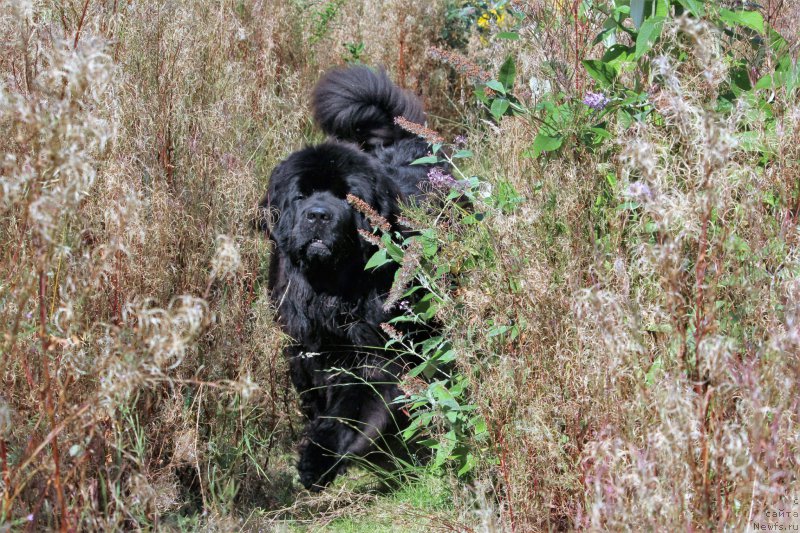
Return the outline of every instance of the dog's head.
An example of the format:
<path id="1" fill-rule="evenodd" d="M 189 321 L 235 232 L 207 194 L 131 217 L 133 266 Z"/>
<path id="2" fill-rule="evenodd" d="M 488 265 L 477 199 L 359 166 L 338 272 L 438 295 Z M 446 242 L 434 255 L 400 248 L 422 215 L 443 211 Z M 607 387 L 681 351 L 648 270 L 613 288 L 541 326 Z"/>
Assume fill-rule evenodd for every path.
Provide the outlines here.
<path id="1" fill-rule="evenodd" d="M 276 167 L 271 176 L 268 191 L 260 206 L 261 227 L 266 230 L 279 249 L 295 266 L 305 271 L 334 268 L 346 263 L 351 264 L 365 261 L 370 247 L 358 234 L 358 229 L 370 230 L 370 225 L 364 215 L 347 202 L 348 194 L 360 198 L 386 219 L 393 222 L 397 212 L 397 198 L 399 192 L 393 182 L 384 176 L 370 156 L 348 145 L 330 142 L 296 151 Z"/>

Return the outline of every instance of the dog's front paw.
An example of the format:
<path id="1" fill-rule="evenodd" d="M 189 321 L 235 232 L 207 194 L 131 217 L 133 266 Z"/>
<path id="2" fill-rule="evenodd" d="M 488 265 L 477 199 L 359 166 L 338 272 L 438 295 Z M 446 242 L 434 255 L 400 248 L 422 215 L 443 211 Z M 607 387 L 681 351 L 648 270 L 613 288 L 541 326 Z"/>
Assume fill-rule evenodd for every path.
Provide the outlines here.
<path id="1" fill-rule="evenodd" d="M 330 449 L 323 443 L 318 442 L 307 436 L 300 445 L 300 453 L 298 465 L 298 470 L 301 482 L 305 488 L 313 492 L 320 491 L 332 481 L 340 472 L 342 468 L 341 459 L 334 450 Z"/>

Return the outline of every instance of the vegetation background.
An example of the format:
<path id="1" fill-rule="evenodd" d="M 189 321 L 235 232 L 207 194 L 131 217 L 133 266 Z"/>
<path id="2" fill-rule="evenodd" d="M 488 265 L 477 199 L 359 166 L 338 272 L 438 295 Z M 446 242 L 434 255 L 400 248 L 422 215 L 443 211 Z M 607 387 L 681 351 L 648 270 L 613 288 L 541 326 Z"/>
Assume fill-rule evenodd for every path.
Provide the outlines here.
<path id="1" fill-rule="evenodd" d="M 800 525 L 800 230 L 800 108 L 798 104 L 798 5 L 789 1 L 705 2 L 698 0 L 385 0 L 131 0 L 25 0 L 0 3 L 0 367 L 0 527 L 4 530 L 218 530 L 465 531 L 739 529 L 759 524 Z M 280 349 L 284 342 L 264 290 L 269 244 L 250 225 L 273 165 L 299 146 L 322 139 L 309 118 L 309 91 L 322 72 L 347 61 L 385 66 L 396 82 L 421 96 L 445 145 L 432 147 L 433 157 L 449 158 L 472 199 L 475 211 L 409 212 L 428 245 L 417 263 L 415 284 L 435 296 L 429 312 L 446 326 L 440 345 L 421 347 L 428 363 L 455 362 L 447 377 L 417 383 L 411 408 L 435 453 L 430 465 L 410 469 L 410 479 L 394 491 L 379 490 L 375 475 L 357 468 L 319 496 L 302 492 L 295 477 L 293 448 L 301 425 Z"/>

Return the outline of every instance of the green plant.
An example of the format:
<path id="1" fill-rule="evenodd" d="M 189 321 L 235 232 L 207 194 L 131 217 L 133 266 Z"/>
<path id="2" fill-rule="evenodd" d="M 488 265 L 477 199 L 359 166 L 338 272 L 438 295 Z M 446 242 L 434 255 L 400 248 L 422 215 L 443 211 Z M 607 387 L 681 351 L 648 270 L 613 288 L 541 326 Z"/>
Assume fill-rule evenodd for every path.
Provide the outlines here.
<path id="1" fill-rule="evenodd" d="M 329 33 L 331 25 L 345 2 L 345 0 L 331 0 L 323 3 L 321 7 L 314 14 L 311 19 L 311 35 L 309 39 L 309 44 L 314 45 L 322 39 Z"/>
<path id="2" fill-rule="evenodd" d="M 470 401 L 469 378 L 460 371 L 455 350 L 445 336 L 437 335 L 417 341 L 414 335 L 402 335 L 403 326 L 410 325 L 412 329 L 436 327 L 436 317 L 443 306 L 452 305 L 446 281 L 454 266 L 439 254 L 447 243 L 441 239 L 435 227 L 419 228 L 410 233 L 388 232 L 375 227 L 373 231 L 381 231 L 379 248 L 365 267 L 376 268 L 392 261 L 400 266 L 385 306 L 391 307 L 401 300 L 406 312 L 390 321 L 385 327 L 390 336 L 386 349 L 412 355 L 421 361 L 415 368 L 410 369 L 405 378 L 412 381 L 419 377 L 424 378 L 424 386 L 413 386 L 414 391 L 396 400 L 409 410 L 412 420 L 402 436 L 408 441 L 415 441 L 436 451 L 431 467 L 437 469 L 453 463 L 459 476 L 467 476 L 476 465 L 476 447 L 483 448 L 486 436 L 486 424 Z M 436 166 L 429 171 L 430 184 L 441 200 L 439 217 L 446 216 L 462 224 L 474 224 L 483 219 L 483 214 L 461 205 L 487 205 L 505 211 L 511 211 L 521 198 L 508 183 L 502 185 L 497 196 L 486 192 L 486 183 L 474 176 L 466 176 L 456 162 L 473 157 L 472 152 L 460 146 L 444 147 L 440 141 L 431 145 L 431 155 L 417 159 L 411 164 L 441 164 L 459 176 L 458 180 Z"/>
<path id="3" fill-rule="evenodd" d="M 491 25 L 505 28 L 513 17 L 506 8 L 508 1 L 504 0 L 495 1 L 477 0 L 448 0 L 445 7 L 444 24 L 441 31 L 441 38 L 447 46 L 457 49 L 462 49 L 466 46 L 470 32 L 473 28 L 477 29 L 483 41 Z"/>
<path id="4" fill-rule="evenodd" d="M 365 51 L 365 46 L 362 40 L 359 42 L 343 43 L 343 46 L 346 50 L 346 54 L 343 59 L 349 64 L 359 64 L 362 62 L 361 59 Z"/>
<path id="5" fill-rule="evenodd" d="M 515 70 L 513 56 L 507 58 L 496 79 L 474 80 L 476 97 L 497 121 L 506 114 L 528 116 L 541 125 L 528 153 L 532 158 L 558 151 L 563 145 L 576 142 L 593 151 L 614 137 L 612 119 L 626 129 L 635 123 L 662 120 L 653 104 L 653 91 L 665 82 L 651 65 L 662 53 L 685 60 L 682 50 L 661 41 L 664 23 L 681 18 L 688 21 L 698 19 L 710 21 L 727 38 L 721 43 L 725 62 L 730 64 L 728 80 L 720 92 L 717 107 L 730 110 L 737 98 L 750 98 L 755 107 L 769 109 L 770 105 L 761 89 L 795 91 L 800 81 L 796 64 L 792 62 L 787 41 L 774 30 L 765 28 L 763 18 L 758 11 L 731 10 L 704 3 L 685 0 L 620 0 L 607 7 L 600 3 L 583 3 L 574 16 L 586 18 L 591 10 L 600 11 L 606 18 L 593 43 L 605 49 L 600 59 L 582 59 L 581 64 L 595 84 L 595 92 L 588 92 L 580 103 L 563 92 L 551 92 L 543 95 L 530 110 L 514 94 Z M 695 39 L 692 27 L 687 21 L 681 39 Z M 499 33 L 498 38 L 519 39 L 518 32 Z"/>
<path id="6" fill-rule="evenodd" d="M 753 88 L 785 88 L 793 92 L 798 82 L 797 67 L 792 65 L 786 40 L 774 30 L 766 28 L 761 13 L 744 6 L 734 10 L 692 0 L 619 0 L 607 8 L 600 5 L 593 6 L 607 17 L 594 42 L 606 50 L 600 59 L 584 59 L 582 64 L 603 96 L 602 104 L 594 105 L 585 98 L 584 103 L 600 111 L 591 127 L 596 131 L 602 130 L 602 139 L 611 137 L 601 119 L 615 115 L 623 127 L 648 120 L 661 120 L 653 104 L 653 92 L 670 81 L 662 78 L 653 64 L 665 56 L 679 61 L 688 59 L 683 48 L 662 40 L 663 26 L 671 21 L 683 20 L 678 38 L 683 41 L 702 38 L 692 21 L 702 20 L 711 24 L 714 30 L 725 36 L 719 46 L 706 40 L 706 55 L 721 54 L 720 61 L 728 65 L 726 81 L 720 91 L 717 101 L 718 109 L 730 109 L 736 98 L 755 96 L 755 106 L 769 106 L 767 101 L 755 93 L 749 93 Z M 719 74 L 708 70 L 703 75 L 708 79 Z"/>

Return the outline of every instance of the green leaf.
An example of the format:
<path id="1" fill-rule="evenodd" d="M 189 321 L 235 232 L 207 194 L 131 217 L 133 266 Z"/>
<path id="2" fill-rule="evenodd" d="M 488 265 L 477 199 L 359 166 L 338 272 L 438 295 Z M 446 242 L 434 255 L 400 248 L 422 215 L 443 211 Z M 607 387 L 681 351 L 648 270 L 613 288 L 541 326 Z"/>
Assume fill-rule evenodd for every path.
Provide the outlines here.
<path id="1" fill-rule="evenodd" d="M 788 43 L 782 35 L 770 26 L 767 30 L 770 44 L 770 49 L 777 55 L 782 57 L 781 61 L 785 59 L 790 61 L 791 59 L 789 55 L 784 53 L 789 49 Z"/>
<path id="2" fill-rule="evenodd" d="M 758 131 L 745 131 L 734 134 L 736 139 L 737 139 L 739 148 L 745 151 L 750 152 L 769 153 L 770 151 L 769 147 L 765 144 L 764 140 Z"/>
<path id="3" fill-rule="evenodd" d="M 743 10 L 737 11 L 733 11 L 726 9 L 720 9 L 719 14 L 721 19 L 731 25 L 737 25 L 746 27 L 755 31 L 761 34 L 765 32 L 763 16 L 757 11 L 749 11 Z"/>
<path id="4" fill-rule="evenodd" d="M 695 17 L 700 17 L 705 15 L 705 9 L 702 0 L 679 0 L 677 1 Z"/>
<path id="5" fill-rule="evenodd" d="M 602 62 L 616 69 L 615 63 L 622 63 L 627 62 L 634 51 L 632 47 L 627 46 L 620 44 L 613 44 L 604 54 L 601 59 Z"/>
<path id="6" fill-rule="evenodd" d="M 423 428 L 428 426 L 436 413 L 428 411 L 430 412 L 423 412 L 414 418 L 411 423 L 403 432 L 403 438 L 408 440 L 416 434 L 420 428 Z"/>
<path id="7" fill-rule="evenodd" d="M 501 32 L 497 34 L 497 37 L 501 39 L 514 40 L 519 40 L 520 37 L 518 33 L 514 32 Z"/>
<path id="8" fill-rule="evenodd" d="M 793 64 L 791 55 L 787 53 L 779 56 L 778 63 L 774 70 L 777 72 L 786 73 L 791 71 L 793 68 L 796 69 L 798 65 Z M 779 54 L 779 51 L 774 53 Z"/>
<path id="9" fill-rule="evenodd" d="M 498 77 L 498 81 L 503 84 L 504 90 L 512 90 L 516 76 L 516 68 L 513 56 L 509 55 L 501 66 Z"/>
<path id="10" fill-rule="evenodd" d="M 394 260 L 398 263 L 402 263 L 404 252 L 402 248 L 392 241 L 391 237 L 387 232 L 381 237 L 381 241 L 384 245 L 388 255 Z"/>
<path id="11" fill-rule="evenodd" d="M 457 475 L 460 477 L 472 470 L 476 466 L 476 461 L 473 454 L 467 454 L 463 466 L 458 470 Z"/>
<path id="12" fill-rule="evenodd" d="M 421 343 L 422 347 L 422 351 L 423 355 L 428 355 L 434 350 L 439 349 L 442 344 L 443 340 L 443 336 L 435 336 L 426 340 Z"/>
<path id="13" fill-rule="evenodd" d="M 620 109 L 618 113 L 618 119 L 623 128 L 629 128 L 634 122 L 634 118 L 629 112 L 624 109 Z"/>
<path id="14" fill-rule="evenodd" d="M 631 11 L 630 6 L 625 3 L 621 3 L 614 8 L 613 13 L 615 15 L 630 15 Z"/>
<path id="15" fill-rule="evenodd" d="M 443 465 L 447 459 L 449 459 L 452 451 L 455 446 L 455 437 L 450 437 L 450 433 L 445 435 L 443 441 L 439 445 L 433 464 L 433 467 L 437 468 Z"/>
<path id="16" fill-rule="evenodd" d="M 656 0 L 654 16 L 659 17 L 667 17 L 669 14 L 669 8 L 670 0 Z"/>
<path id="17" fill-rule="evenodd" d="M 454 154 L 452 156 L 453 159 L 462 158 L 468 158 L 473 156 L 474 155 L 472 151 L 464 149 L 460 149 L 462 150 L 459 150 Z"/>
<path id="18" fill-rule="evenodd" d="M 438 157 L 434 156 L 424 156 L 426 157 L 422 157 L 415 160 L 410 163 L 411 165 L 428 164 L 435 164 L 439 162 L 439 161 Z"/>
<path id="19" fill-rule="evenodd" d="M 534 153 L 534 157 L 539 157 L 544 152 L 554 151 L 560 148 L 563 142 L 563 136 L 555 136 L 545 135 L 540 133 L 535 137 L 532 147 Z"/>
<path id="20" fill-rule="evenodd" d="M 486 433 L 487 429 L 486 423 L 483 417 L 478 414 L 470 419 L 470 423 L 473 427 L 473 430 L 476 437 Z"/>
<path id="21" fill-rule="evenodd" d="M 633 211 L 639 208 L 640 204 L 636 202 L 632 201 L 626 201 L 617 206 L 617 211 Z"/>
<path id="22" fill-rule="evenodd" d="M 780 58 L 773 74 L 766 75 L 759 79 L 755 85 L 755 89 L 776 89 L 784 86 L 790 92 L 794 90 L 800 80 L 800 65 L 792 65 L 791 56 L 787 53 Z"/>
<path id="23" fill-rule="evenodd" d="M 759 89 L 775 89 L 779 88 L 783 86 L 785 82 L 785 76 L 781 73 L 777 73 L 773 75 L 768 75 L 764 76 L 758 80 L 754 87 L 754 88 Z"/>
<path id="24" fill-rule="evenodd" d="M 490 101 L 486 95 L 486 89 L 483 85 L 479 85 L 474 88 L 474 93 L 478 101 L 488 106 Z"/>
<path id="25" fill-rule="evenodd" d="M 387 256 L 387 252 L 385 248 L 381 248 L 376 252 L 374 253 L 365 266 L 365 270 L 377 268 L 385 264 L 393 261 Z"/>
<path id="26" fill-rule="evenodd" d="M 512 327 L 508 325 L 496 325 L 489 329 L 488 336 L 490 338 L 502 335 L 508 331 Z"/>
<path id="27" fill-rule="evenodd" d="M 612 85 L 617 75 L 616 69 L 604 62 L 599 60 L 583 60 L 582 63 L 586 69 L 588 74 L 604 88 L 606 88 Z"/>
<path id="28" fill-rule="evenodd" d="M 734 87 L 742 91 L 749 91 L 752 87 L 747 68 L 743 66 L 737 66 L 729 69 L 730 79 L 731 77 L 732 90 Z M 740 91 L 733 91 L 738 95 Z"/>
<path id="29" fill-rule="evenodd" d="M 605 20 L 603 26 L 603 30 L 598 33 L 592 43 L 594 45 L 598 44 L 602 42 L 608 46 L 609 45 L 616 41 L 615 34 L 619 24 L 612 14 Z"/>
<path id="30" fill-rule="evenodd" d="M 645 379 L 645 383 L 647 386 L 651 386 L 654 384 L 657 373 L 662 369 L 663 365 L 661 358 L 662 357 L 658 357 L 653 363 L 650 368 L 646 374 Z"/>
<path id="31" fill-rule="evenodd" d="M 646 233 L 654 234 L 658 231 L 659 227 L 656 223 L 652 222 L 648 222 L 644 224 L 643 228 Z"/>
<path id="32" fill-rule="evenodd" d="M 504 94 L 506 93 L 506 89 L 503 84 L 499 81 L 495 80 L 491 80 L 485 83 L 486 86 L 499 93 Z"/>
<path id="33" fill-rule="evenodd" d="M 437 363 L 448 363 L 453 361 L 456 357 L 456 353 L 454 350 L 450 349 L 436 356 Z"/>
<path id="34" fill-rule="evenodd" d="M 427 369 L 428 365 L 429 366 L 427 362 L 424 362 L 414 368 L 407 373 L 407 377 L 411 378 L 415 377 L 420 374 Z"/>
<path id="35" fill-rule="evenodd" d="M 426 257 L 430 258 L 434 257 L 438 249 L 438 245 L 435 232 L 432 228 L 427 228 L 420 233 L 419 240 L 421 241 L 423 248 L 423 252 Z"/>
<path id="36" fill-rule="evenodd" d="M 591 127 L 590 130 L 593 134 L 594 132 L 596 142 L 603 141 L 601 140 L 612 138 L 612 134 L 604 128 L 600 127 Z"/>
<path id="37" fill-rule="evenodd" d="M 495 119 L 499 121 L 509 106 L 509 101 L 504 98 L 498 98 L 493 101 L 490 109 L 491 113 Z"/>
<path id="38" fill-rule="evenodd" d="M 654 17 L 646 20 L 642 25 L 637 36 L 634 57 L 637 60 L 650 51 L 653 46 L 660 36 L 663 26 L 665 17 Z"/>
<path id="39" fill-rule="evenodd" d="M 465 216 L 462 220 L 462 223 L 466 225 L 472 225 L 480 223 L 486 216 L 482 213 L 476 213 Z"/>

